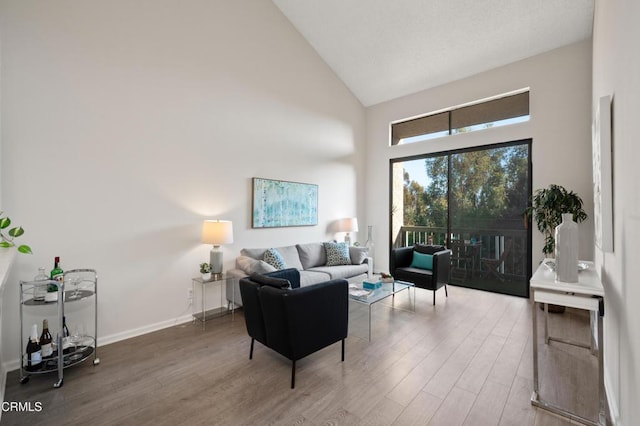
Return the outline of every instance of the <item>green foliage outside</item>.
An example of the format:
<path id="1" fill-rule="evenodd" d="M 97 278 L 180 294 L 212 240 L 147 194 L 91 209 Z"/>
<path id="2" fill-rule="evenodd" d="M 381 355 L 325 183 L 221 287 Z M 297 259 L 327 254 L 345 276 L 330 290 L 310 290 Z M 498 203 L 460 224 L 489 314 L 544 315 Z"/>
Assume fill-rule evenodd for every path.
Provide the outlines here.
<path id="1" fill-rule="evenodd" d="M 466 152 L 450 155 L 451 167 L 451 228 L 492 229 L 504 228 L 506 223 L 522 226 L 522 214 L 528 203 L 528 145 L 520 145 L 508 147 Z M 404 226 L 447 227 L 447 201 L 449 155 L 428 158 L 424 160 L 428 182 L 426 186 L 411 179 L 408 173 L 404 173 Z"/>

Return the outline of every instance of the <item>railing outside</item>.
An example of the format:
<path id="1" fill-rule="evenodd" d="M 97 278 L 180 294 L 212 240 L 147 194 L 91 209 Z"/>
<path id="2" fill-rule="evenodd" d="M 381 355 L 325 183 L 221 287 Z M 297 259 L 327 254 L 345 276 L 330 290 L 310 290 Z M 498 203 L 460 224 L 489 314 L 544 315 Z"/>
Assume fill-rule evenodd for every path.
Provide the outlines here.
<path id="1" fill-rule="evenodd" d="M 437 244 L 450 247 L 450 240 L 462 240 L 479 244 L 480 258 L 487 258 L 498 259 L 511 240 L 511 249 L 500 268 L 501 273 L 514 279 L 527 279 L 527 229 L 500 229 L 456 228 L 447 239 L 447 229 L 443 227 L 409 226 L 402 226 L 396 239 L 397 245 L 402 247 L 411 246 L 417 243 L 426 244 Z"/>

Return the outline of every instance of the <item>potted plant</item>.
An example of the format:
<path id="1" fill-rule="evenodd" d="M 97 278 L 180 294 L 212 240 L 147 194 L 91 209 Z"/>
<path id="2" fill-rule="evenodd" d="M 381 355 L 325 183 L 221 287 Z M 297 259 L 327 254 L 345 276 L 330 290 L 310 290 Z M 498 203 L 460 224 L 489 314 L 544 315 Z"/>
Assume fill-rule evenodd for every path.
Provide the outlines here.
<path id="1" fill-rule="evenodd" d="M 555 229 L 562 221 L 562 213 L 571 213 L 575 222 L 581 222 L 587 219 L 587 213 L 582 209 L 583 204 L 582 199 L 575 192 L 566 190 L 565 188 L 559 185 L 552 184 L 547 188 L 536 190 L 532 198 L 531 206 L 526 209 L 524 214 L 527 225 L 530 217 L 536 220 L 538 230 L 544 235 L 544 245 L 542 251 L 547 258 L 553 256 L 555 249 Z M 564 312 L 565 308 L 564 306 L 553 305 L 549 304 L 549 312 L 560 313 Z"/>
<path id="2" fill-rule="evenodd" d="M 587 219 L 587 213 L 582 209 L 583 201 L 574 191 L 568 191 L 563 187 L 559 185 L 551 184 L 548 188 L 536 190 L 532 198 L 531 206 L 526 209 L 524 213 L 526 223 L 530 217 L 536 220 L 538 230 L 544 235 L 544 245 L 542 250 L 546 257 L 553 255 L 555 248 L 555 229 L 562 221 L 562 213 L 572 213 L 574 221 L 579 223 Z"/>
<path id="3" fill-rule="evenodd" d="M 205 282 L 211 279 L 211 264 L 206 262 L 200 264 L 200 273 L 202 274 L 202 278 Z"/>
<path id="4" fill-rule="evenodd" d="M 3 216 L 3 212 L 0 210 L 0 248 L 10 248 L 16 246 L 14 239 L 19 237 L 24 234 L 24 230 L 21 226 L 14 227 L 8 230 L 6 235 L 4 231 L 11 225 L 11 219 L 7 216 Z M 18 245 L 17 249 L 20 253 L 29 254 L 33 253 L 30 247 L 26 245 Z"/>

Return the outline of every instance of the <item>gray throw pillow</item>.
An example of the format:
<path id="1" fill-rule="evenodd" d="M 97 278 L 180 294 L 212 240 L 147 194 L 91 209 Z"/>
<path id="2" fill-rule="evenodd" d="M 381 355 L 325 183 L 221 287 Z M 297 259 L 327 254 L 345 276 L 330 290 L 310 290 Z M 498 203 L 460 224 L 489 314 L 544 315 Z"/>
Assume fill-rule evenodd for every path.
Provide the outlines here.
<path id="1" fill-rule="evenodd" d="M 258 260 L 247 256 L 238 256 L 236 259 L 236 267 L 241 270 L 246 274 L 249 275 L 252 273 L 267 273 L 272 272 L 277 270 L 276 268 L 262 260 Z"/>
<path id="2" fill-rule="evenodd" d="M 350 247 L 349 248 L 349 252 L 352 264 L 357 265 L 361 264 L 364 262 L 368 255 L 368 249 L 365 247 L 358 247 L 352 246 Z"/>

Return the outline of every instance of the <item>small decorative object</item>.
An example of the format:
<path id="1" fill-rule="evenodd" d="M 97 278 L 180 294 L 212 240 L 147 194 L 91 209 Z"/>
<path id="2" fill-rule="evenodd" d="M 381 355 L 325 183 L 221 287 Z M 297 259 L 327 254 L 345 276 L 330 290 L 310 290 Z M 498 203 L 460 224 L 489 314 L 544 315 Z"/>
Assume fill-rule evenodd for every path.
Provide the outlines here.
<path id="1" fill-rule="evenodd" d="M 23 235 L 25 231 L 21 226 L 15 227 L 8 230 L 6 235 L 4 230 L 8 228 L 11 224 L 11 219 L 7 216 L 3 216 L 3 212 L 0 210 L 0 248 L 8 248 L 15 247 L 14 239 L 19 237 Z M 17 248 L 18 252 L 25 254 L 32 254 L 31 248 L 26 245 L 19 245 Z"/>
<path id="2" fill-rule="evenodd" d="M 373 236 L 373 226 L 368 224 L 367 229 L 367 239 L 365 243 L 365 247 L 367 248 L 368 252 L 368 256 L 372 258 L 374 257 L 374 250 L 375 246 Z"/>
<path id="3" fill-rule="evenodd" d="M 578 226 L 572 219 L 572 213 L 563 213 L 561 224 L 556 227 L 555 234 L 555 261 L 556 265 L 555 269 L 556 281 L 572 283 L 578 282 Z"/>
<path id="4" fill-rule="evenodd" d="M 261 228 L 318 225 L 318 185 L 258 178 L 253 178 L 252 215 L 252 228 Z"/>
<path id="5" fill-rule="evenodd" d="M 211 264 L 209 263 L 201 263 L 200 266 L 200 273 L 202 274 L 202 278 L 205 282 L 206 281 L 210 280 L 212 275 L 211 272 Z"/>
<path id="6" fill-rule="evenodd" d="M 374 281 L 376 282 L 370 281 L 363 281 L 363 289 L 374 290 L 382 287 L 382 281 Z"/>
<path id="7" fill-rule="evenodd" d="M 384 283 L 390 283 L 394 281 L 394 279 L 392 275 L 388 273 L 384 272 L 382 273 L 381 274 L 381 281 Z"/>
<path id="8" fill-rule="evenodd" d="M 221 274 L 223 270 L 223 254 L 220 249 L 220 245 L 233 243 L 233 226 L 231 221 L 223 220 L 205 220 L 203 224 L 202 233 L 202 242 L 213 245 L 212 249 L 210 252 L 210 272 L 214 274 Z"/>

